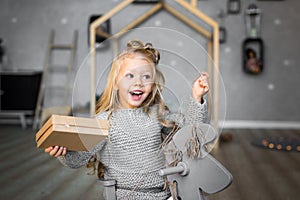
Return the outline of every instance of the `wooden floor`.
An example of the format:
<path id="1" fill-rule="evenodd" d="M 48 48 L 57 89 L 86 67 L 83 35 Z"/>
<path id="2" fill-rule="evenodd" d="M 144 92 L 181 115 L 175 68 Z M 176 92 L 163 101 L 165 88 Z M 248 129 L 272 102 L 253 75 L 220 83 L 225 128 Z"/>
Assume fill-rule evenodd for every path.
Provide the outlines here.
<path id="1" fill-rule="evenodd" d="M 261 137 L 279 136 L 287 136 L 300 139 L 300 131 L 282 130 L 226 130 L 222 133 L 232 133 L 234 141 L 226 143 L 221 143 L 219 150 L 213 156 L 222 163 L 233 175 L 233 184 L 225 190 L 219 193 L 210 196 L 210 200 L 215 200 L 219 199 L 226 200 L 296 200 L 300 199 L 300 152 L 293 151 L 293 152 L 280 151 L 260 148 L 251 144 L 255 141 L 260 140 Z"/>
<path id="2" fill-rule="evenodd" d="M 55 159 L 50 157 L 41 150 L 35 147 L 35 133 L 30 128 L 24 130 L 17 126 L 0 126 L 0 156 L 1 160 L 0 165 L 0 199 L 7 200 L 41 200 L 54 199 L 58 200 L 70 199 L 77 200 L 102 199 L 102 187 L 98 184 L 95 176 L 86 175 L 88 171 L 84 168 L 75 170 L 64 167 Z M 230 133 L 233 137 L 233 141 L 221 143 L 218 149 L 213 155 L 218 160 L 232 173 L 234 179 L 232 185 L 222 192 L 209 196 L 209 200 L 295 200 L 300 199 L 300 152 L 287 152 L 271 150 L 262 148 L 252 145 L 252 142 L 258 139 L 262 136 L 278 136 L 282 135 L 295 137 L 300 139 L 300 131 L 290 130 L 224 130 L 223 133 Z"/>

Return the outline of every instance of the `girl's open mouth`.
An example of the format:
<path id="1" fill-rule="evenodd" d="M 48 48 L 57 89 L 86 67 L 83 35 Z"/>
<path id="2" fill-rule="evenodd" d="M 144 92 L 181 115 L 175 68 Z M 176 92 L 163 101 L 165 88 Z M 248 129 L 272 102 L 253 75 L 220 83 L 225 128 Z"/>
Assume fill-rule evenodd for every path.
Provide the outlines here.
<path id="1" fill-rule="evenodd" d="M 140 100 L 144 92 L 140 90 L 133 90 L 135 91 L 131 91 L 129 92 L 132 97 L 133 100 Z"/>

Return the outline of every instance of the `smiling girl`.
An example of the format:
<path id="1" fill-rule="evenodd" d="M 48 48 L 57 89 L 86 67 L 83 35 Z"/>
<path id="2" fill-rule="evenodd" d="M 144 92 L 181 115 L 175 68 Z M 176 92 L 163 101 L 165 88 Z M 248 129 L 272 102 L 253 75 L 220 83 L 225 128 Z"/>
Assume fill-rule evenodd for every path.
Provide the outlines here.
<path id="1" fill-rule="evenodd" d="M 164 156 L 160 151 L 160 145 L 162 141 L 162 136 L 185 125 L 195 123 L 207 123 L 207 105 L 206 101 L 203 97 L 209 90 L 207 73 L 203 72 L 193 85 L 192 92 L 189 105 L 185 115 L 178 113 L 171 113 L 163 101 L 161 94 L 164 82 L 164 76 L 157 67 L 160 59 L 160 53 L 149 43 L 144 44 L 138 40 L 133 40 L 128 42 L 126 50 L 116 57 L 112 65 L 106 87 L 101 97 L 97 103 L 96 113 L 98 119 L 107 119 L 110 123 L 109 136 L 107 140 L 95 146 L 91 152 L 79 152 L 69 151 L 64 147 L 54 146 L 44 150 L 52 156 L 57 157 L 65 165 L 72 168 L 78 168 L 88 163 L 93 158 L 101 162 L 102 167 L 98 168 L 100 176 L 106 179 L 112 179 L 116 180 L 116 191 L 117 199 L 133 199 L 162 200 L 170 197 L 170 191 L 164 187 L 165 181 L 163 177 L 159 176 L 158 171 L 165 166 Z"/>

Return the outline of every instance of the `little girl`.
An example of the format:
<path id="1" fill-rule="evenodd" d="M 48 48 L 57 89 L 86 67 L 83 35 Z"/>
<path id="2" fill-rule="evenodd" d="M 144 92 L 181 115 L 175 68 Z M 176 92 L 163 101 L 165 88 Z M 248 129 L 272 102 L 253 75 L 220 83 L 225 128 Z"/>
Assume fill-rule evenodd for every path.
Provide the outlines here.
<path id="1" fill-rule="evenodd" d="M 65 165 L 72 168 L 77 168 L 87 164 L 91 159 L 95 158 L 101 162 L 102 170 L 104 179 L 113 179 L 117 181 L 116 190 L 117 199 L 131 199 L 164 200 L 170 197 L 170 192 L 164 188 L 165 182 L 164 178 L 158 175 L 158 171 L 165 166 L 164 155 L 160 153 L 160 145 L 162 141 L 162 136 L 185 125 L 195 123 L 203 123 L 207 122 L 207 104 L 203 97 L 209 90 L 207 73 L 203 72 L 199 78 L 193 83 L 192 93 L 186 115 L 171 113 L 168 108 L 164 103 L 161 96 L 161 92 L 164 81 L 164 76 L 157 67 L 160 59 L 160 54 L 150 43 L 144 44 L 138 40 L 133 40 L 128 42 L 126 50 L 116 57 L 112 65 L 106 87 L 96 106 L 97 119 L 108 119 L 110 124 L 108 141 L 98 143 L 91 152 L 81 152 L 69 151 L 64 147 L 57 146 L 46 148 L 45 152 L 56 157 Z"/>

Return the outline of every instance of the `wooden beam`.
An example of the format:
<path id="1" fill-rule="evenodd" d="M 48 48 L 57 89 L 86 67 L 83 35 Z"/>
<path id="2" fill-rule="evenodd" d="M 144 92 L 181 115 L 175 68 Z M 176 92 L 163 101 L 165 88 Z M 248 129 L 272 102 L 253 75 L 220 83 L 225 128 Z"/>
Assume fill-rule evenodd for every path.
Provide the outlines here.
<path id="1" fill-rule="evenodd" d="M 198 0 L 191 0 L 191 4 L 193 7 L 197 7 Z"/>
<path id="2" fill-rule="evenodd" d="M 218 92 L 219 86 L 219 80 L 218 82 L 219 74 L 219 27 L 217 23 L 214 27 L 213 34 L 213 51 L 214 69 L 214 73 L 213 71 L 214 78 L 213 76 L 214 84 L 213 92 L 214 98 L 214 121 L 215 125 L 214 125 L 218 132 L 218 113 L 219 107 L 218 109 L 219 90 Z"/>
<path id="3" fill-rule="evenodd" d="M 211 37 L 212 37 L 210 32 L 204 29 L 200 26 L 194 22 L 192 21 L 188 18 L 170 6 L 165 4 L 164 3 L 164 7 L 166 11 L 167 11 L 176 17 L 181 20 L 189 26 L 194 29 L 205 37 L 209 39 L 211 39 Z"/>
<path id="4" fill-rule="evenodd" d="M 213 77 L 213 57 L 212 59 L 213 53 L 213 49 L 212 40 L 208 40 L 207 45 L 207 60 L 208 66 L 207 71 L 209 75 L 209 86 L 211 89 L 213 85 L 212 81 Z M 212 99 L 213 99 L 211 95 L 209 95 L 208 98 L 208 107 L 209 119 L 211 118 L 212 114 L 212 106 L 213 102 Z"/>
<path id="5" fill-rule="evenodd" d="M 117 38 L 113 38 L 112 42 L 113 42 L 114 55 L 114 59 L 118 54 L 119 48 L 118 43 L 118 39 Z"/>
<path id="6" fill-rule="evenodd" d="M 218 24 L 217 23 L 216 21 L 215 21 L 211 18 L 205 14 L 203 13 L 195 7 L 194 7 L 188 3 L 184 0 L 174 0 L 178 3 L 183 7 L 189 11 L 196 16 L 200 18 L 200 19 L 208 24 L 213 27 Z"/>
<path id="7" fill-rule="evenodd" d="M 158 2 L 158 3 L 145 13 L 141 16 L 137 18 L 137 19 L 125 27 L 116 34 L 115 35 L 114 37 L 118 38 L 120 37 L 129 30 L 134 28 L 151 16 L 158 12 L 163 6 L 164 5 L 160 2 Z"/>
<path id="8" fill-rule="evenodd" d="M 95 34 L 98 35 L 99 35 L 103 37 L 108 38 L 112 37 L 112 35 L 103 31 L 104 30 L 100 30 L 102 29 L 98 27 L 97 29 L 96 27 Z"/>
<path id="9" fill-rule="evenodd" d="M 103 23 L 109 19 L 114 15 L 127 6 L 133 2 L 135 0 L 125 0 L 123 1 L 107 13 L 99 18 L 92 22 L 90 26 L 91 28 L 95 29 Z"/>
<path id="10" fill-rule="evenodd" d="M 96 85 L 95 78 L 95 43 L 96 33 L 96 29 L 90 27 L 90 47 L 91 65 L 91 69 L 90 76 L 91 74 L 90 87 L 91 91 L 90 98 L 90 117 L 94 117 L 95 111 L 95 106 L 96 102 L 95 95 L 95 83 Z"/>
<path id="11" fill-rule="evenodd" d="M 218 97 L 218 91 L 216 92 L 215 90 L 217 89 L 215 85 L 215 84 L 219 84 L 215 81 L 218 75 L 215 74 L 215 65 L 213 61 L 213 54 L 214 56 L 213 49 L 213 40 L 208 40 L 207 46 L 208 58 L 208 72 L 210 76 L 209 81 L 209 85 L 211 89 L 212 87 L 213 95 L 208 97 L 208 108 L 209 118 L 210 120 L 212 115 L 213 116 L 214 122 L 213 126 L 214 126 L 218 134 L 218 102 L 215 102 L 216 98 L 217 99 L 219 98 L 214 95 L 217 95 Z M 219 148 L 219 142 L 217 138 L 212 145 L 211 143 L 211 149 L 212 147 L 214 152 L 218 150 Z M 212 105 L 214 105 L 214 108 L 212 108 Z M 213 114 L 212 112 L 213 110 Z"/>

